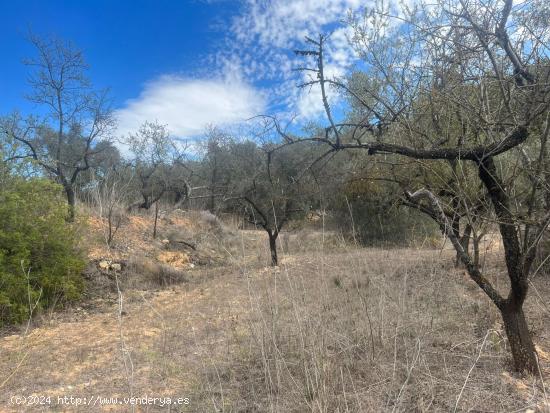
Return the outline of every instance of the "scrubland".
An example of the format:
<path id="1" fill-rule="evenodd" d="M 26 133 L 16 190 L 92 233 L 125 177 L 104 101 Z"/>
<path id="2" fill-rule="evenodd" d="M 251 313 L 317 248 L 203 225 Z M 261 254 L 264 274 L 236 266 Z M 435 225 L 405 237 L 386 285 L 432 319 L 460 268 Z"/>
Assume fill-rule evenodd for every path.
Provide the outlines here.
<path id="1" fill-rule="evenodd" d="M 513 372 L 507 343 L 498 312 L 462 269 L 454 267 L 454 257 L 448 246 L 425 242 L 423 248 L 363 248 L 331 231 L 300 229 L 280 235 L 281 266 L 270 268 L 266 232 L 239 228 L 238 222 L 221 221 L 208 214 L 177 212 L 160 216 L 157 239 L 152 239 L 153 217 L 146 215 L 128 217 L 112 249 L 103 245 L 104 222 L 90 217 L 86 246 L 89 256 L 85 300 L 59 311 L 45 312 L 23 326 L 3 330 L 0 339 L 0 411 L 141 411 L 236 412 L 550 412 L 550 277 L 541 274 L 533 278 L 526 311 L 539 356 L 539 376 L 522 376 Z M 500 247 L 488 242 L 484 259 L 487 273 L 502 291 L 507 287 Z M 110 404 L 99 398 L 147 397 L 189 398 L 188 404 L 178 406 Z M 51 403 L 39 406 L 12 405 L 11 396 L 51 396 Z M 59 405 L 57 397 L 71 396 L 96 400 L 93 406 Z M 103 260 L 111 267 L 100 268 Z"/>

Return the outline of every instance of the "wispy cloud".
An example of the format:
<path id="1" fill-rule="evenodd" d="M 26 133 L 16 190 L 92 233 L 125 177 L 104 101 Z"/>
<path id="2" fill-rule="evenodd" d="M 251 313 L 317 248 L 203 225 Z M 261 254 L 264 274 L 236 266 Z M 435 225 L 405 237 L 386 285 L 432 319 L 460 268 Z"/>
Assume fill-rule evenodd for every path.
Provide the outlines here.
<path id="1" fill-rule="evenodd" d="M 366 2 L 358 0 L 273 0 L 269 1 L 255 0 L 248 0 L 244 13 L 237 18 L 233 27 L 235 32 L 240 40 L 245 41 L 255 37 L 260 44 L 272 47 L 283 48 L 302 40 L 304 36 L 318 34 L 325 26 L 340 22 L 344 19 L 347 11 L 357 9 Z"/>
<path id="2" fill-rule="evenodd" d="M 318 86 L 298 90 L 297 85 L 310 80 L 311 72 L 297 72 L 293 69 L 305 65 L 304 58 L 294 56 L 293 50 L 304 48 L 304 37 L 331 33 L 325 52 L 326 76 L 343 78 L 358 60 L 348 41 L 351 31 L 344 21 L 349 11 L 358 11 L 376 0 L 274 0 L 243 0 L 241 12 L 233 20 L 218 53 L 208 58 L 208 71 L 214 78 L 189 78 L 177 76 L 163 76 L 146 84 L 139 97 L 127 101 L 125 106 L 117 112 L 120 133 L 125 134 L 135 130 L 145 120 L 155 120 L 167 124 L 174 135 L 184 137 L 200 135 L 208 124 L 219 126 L 233 126 L 252 116 L 266 113 L 284 115 L 302 122 L 318 119 L 324 111 Z M 329 88 L 329 103 L 336 106 L 339 102 L 339 95 Z"/>
<path id="3" fill-rule="evenodd" d="M 357 10 L 366 4 L 363 0 L 247 0 L 242 14 L 235 19 L 232 28 L 235 46 L 222 56 L 233 65 L 238 64 L 245 75 L 255 81 L 270 81 L 277 85 L 271 95 L 270 104 L 278 107 L 284 106 L 287 111 L 297 115 L 300 120 L 310 120 L 319 116 L 323 110 L 318 91 L 316 87 L 300 90 L 296 89 L 297 84 L 307 81 L 307 73 L 296 73 L 293 69 L 304 64 L 303 60 L 293 55 L 293 50 L 304 47 L 303 41 L 306 36 L 315 37 L 320 34 L 332 33 L 326 53 L 326 63 L 332 76 L 343 76 L 356 59 L 347 41 L 348 30 L 343 23 L 349 10 Z M 334 101 L 339 98 L 333 94 L 330 98 Z M 249 53 L 252 48 L 255 53 Z"/>
<path id="4" fill-rule="evenodd" d="M 241 122 L 252 116 L 263 113 L 265 109 L 265 99 L 261 92 L 232 73 L 222 78 L 206 79 L 194 79 L 171 75 L 166 75 L 145 84 L 143 91 L 137 98 L 128 100 L 122 109 L 116 110 L 116 116 L 118 120 L 118 134 L 122 136 L 137 130 L 144 121 L 157 121 L 167 125 L 171 133 L 178 137 L 193 137 L 203 133 L 207 125 L 225 126 Z"/>

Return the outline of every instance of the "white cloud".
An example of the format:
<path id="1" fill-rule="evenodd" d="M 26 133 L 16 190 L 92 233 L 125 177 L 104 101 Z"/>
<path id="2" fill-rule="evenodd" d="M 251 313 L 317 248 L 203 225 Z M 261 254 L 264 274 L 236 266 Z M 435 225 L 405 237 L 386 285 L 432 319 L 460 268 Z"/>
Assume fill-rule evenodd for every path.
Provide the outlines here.
<path id="1" fill-rule="evenodd" d="M 157 121 L 168 126 L 170 133 L 178 137 L 192 137 L 202 134 L 207 125 L 225 126 L 241 122 L 253 116 L 264 113 L 265 107 L 265 98 L 261 92 L 240 79 L 232 70 L 226 78 L 210 79 L 192 79 L 171 75 L 165 75 L 146 84 L 138 98 L 128 100 L 123 108 L 116 111 L 116 116 L 118 120 L 118 133 L 121 137 L 131 132 L 135 132 L 144 121 Z"/>
<path id="2" fill-rule="evenodd" d="M 236 18 L 232 26 L 234 40 L 233 45 L 221 59 L 240 66 L 242 72 L 253 81 L 270 81 L 277 84 L 270 96 L 270 104 L 275 107 L 285 106 L 288 113 L 297 116 L 297 120 L 307 121 L 319 118 L 324 111 L 317 86 L 297 91 L 297 85 L 307 80 L 307 73 L 293 72 L 294 68 L 304 66 L 306 62 L 304 58 L 294 56 L 293 50 L 308 48 L 312 45 L 303 44 L 306 36 L 315 38 L 320 34 L 332 33 L 325 51 L 325 62 L 328 76 L 344 76 L 356 59 L 347 40 L 350 30 L 343 22 L 349 10 L 357 10 L 370 2 L 361 0 L 247 0 L 242 14 Z M 330 100 L 335 103 L 338 97 L 330 89 L 328 92 Z M 252 56 L 249 50 L 254 50 Z M 314 67 L 316 63 L 309 63 Z"/>
<path id="3" fill-rule="evenodd" d="M 209 67 L 224 74 L 216 78 L 200 79 L 169 75 L 163 76 L 146 84 L 139 97 L 127 101 L 124 107 L 117 111 L 120 135 L 135 131 L 144 120 L 164 122 L 174 135 L 182 137 L 201 135 L 206 125 L 213 124 L 224 127 L 238 123 L 255 115 L 268 113 L 285 112 L 289 118 L 297 115 L 297 121 L 309 121 L 325 116 L 318 86 L 298 90 L 297 85 L 308 80 L 307 73 L 292 71 L 306 63 L 302 57 L 295 57 L 293 50 L 307 47 L 304 43 L 305 36 L 315 37 L 320 34 L 332 33 L 325 51 L 326 76 L 343 77 L 357 60 L 348 42 L 352 30 L 343 23 L 349 10 L 358 11 L 376 0 L 244 0 L 243 12 L 234 19 L 228 37 L 218 53 L 210 58 Z M 338 105 L 338 96 L 330 87 L 327 91 L 331 105 Z M 261 84 L 269 93 L 261 93 L 254 85 Z"/>
<path id="4" fill-rule="evenodd" d="M 296 41 L 301 41 L 305 35 L 313 36 L 319 33 L 323 26 L 341 21 L 349 9 L 357 9 L 363 2 L 359 0 L 273 0 L 269 1 L 255 0 L 248 0 L 246 13 L 236 20 L 234 29 L 239 39 L 245 41 L 255 37 L 259 43 L 267 46 L 284 48 Z"/>
<path id="5" fill-rule="evenodd" d="M 308 87 L 301 89 L 295 97 L 295 108 L 298 115 L 298 120 L 314 120 L 319 118 L 325 116 L 325 109 L 322 100 L 321 87 L 315 86 L 311 88 Z M 329 64 L 325 66 L 324 74 L 328 78 L 340 78 L 345 75 L 344 69 L 337 64 Z M 338 104 L 340 96 L 334 93 L 333 88 L 327 87 L 325 91 L 327 95 L 328 101 L 331 107 Z M 312 79 L 306 74 L 304 74 L 303 79 L 304 83 Z"/>

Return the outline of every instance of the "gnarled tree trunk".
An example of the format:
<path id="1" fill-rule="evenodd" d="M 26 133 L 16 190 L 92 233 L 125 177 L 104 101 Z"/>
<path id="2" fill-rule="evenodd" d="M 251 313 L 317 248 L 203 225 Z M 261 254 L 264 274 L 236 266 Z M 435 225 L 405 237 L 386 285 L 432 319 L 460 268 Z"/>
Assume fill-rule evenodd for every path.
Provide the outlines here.
<path id="1" fill-rule="evenodd" d="M 460 243 L 465 252 L 468 253 L 469 249 L 470 240 L 472 231 L 472 225 L 468 223 L 465 228 L 463 233 L 460 237 Z M 460 262 L 460 257 L 458 253 L 457 252 L 455 266 L 458 267 L 461 261 Z M 474 264 L 478 261 L 474 260 Z"/>
<path id="2" fill-rule="evenodd" d="M 268 233 L 271 258 L 271 266 L 276 266 L 278 265 L 278 261 L 277 248 L 276 241 L 278 236 L 278 232 L 276 231 L 274 232 L 270 230 L 269 229 Z"/>
<path id="3" fill-rule="evenodd" d="M 514 366 L 517 371 L 521 371 L 525 370 L 536 375 L 538 369 L 537 364 L 536 350 L 531 337 L 526 319 L 523 311 L 522 304 L 515 303 L 514 300 L 506 300 L 500 309 L 506 333 L 509 343 L 514 362 Z"/>
<path id="4" fill-rule="evenodd" d="M 68 214 L 67 221 L 69 222 L 73 222 L 75 218 L 76 199 L 75 192 L 73 188 L 70 184 L 66 183 L 68 184 L 63 184 L 67 200 L 68 206 Z"/>
<path id="5" fill-rule="evenodd" d="M 527 295 L 529 270 L 535 254 L 533 249 L 522 250 L 519 240 L 518 223 L 511 214 L 509 196 L 497 173 L 496 167 L 492 157 L 487 157 L 479 161 L 479 176 L 488 193 L 498 220 L 500 233 L 502 239 L 508 276 L 510 280 L 510 290 L 507 298 L 502 297 L 487 278 L 482 274 L 478 264 L 479 258 L 473 261 L 454 230 L 436 197 L 429 190 L 420 190 L 412 194 L 407 194 L 409 200 L 414 201 L 420 198 L 428 198 L 433 208 L 426 212 L 439 223 L 441 229 L 450 239 L 458 255 L 465 266 L 470 276 L 495 304 L 500 311 L 512 354 L 515 370 L 520 371 L 526 371 L 533 374 L 537 374 L 538 368 L 536 351 L 523 310 L 523 304 Z"/>
<path id="6" fill-rule="evenodd" d="M 519 241 L 517 223 L 511 213 L 509 196 L 505 189 L 505 186 L 499 177 L 493 158 L 489 156 L 479 161 L 479 176 L 488 193 L 499 223 L 499 228 L 503 244 L 507 270 L 510 281 L 510 292 L 508 298 L 494 302 L 501 312 L 506 333 L 509 341 L 514 362 L 515 369 L 519 371 L 527 371 L 533 374 L 537 374 L 537 356 L 523 311 L 523 304 L 527 295 L 529 270 L 534 258 L 534 249 L 523 251 Z"/>

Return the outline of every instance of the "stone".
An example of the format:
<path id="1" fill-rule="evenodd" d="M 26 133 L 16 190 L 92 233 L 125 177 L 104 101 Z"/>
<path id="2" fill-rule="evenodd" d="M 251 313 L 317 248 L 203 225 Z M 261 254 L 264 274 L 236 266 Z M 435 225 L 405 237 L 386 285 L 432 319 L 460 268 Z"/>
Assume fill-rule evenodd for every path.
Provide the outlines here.
<path id="1" fill-rule="evenodd" d="M 99 260 L 98 267 L 102 270 L 108 270 L 110 266 L 110 265 L 109 261 L 105 260 L 101 260 L 100 262 Z"/>
<path id="2" fill-rule="evenodd" d="M 110 265 L 110 269 L 116 271 L 121 271 L 122 269 L 122 265 L 119 263 L 114 263 Z"/>

